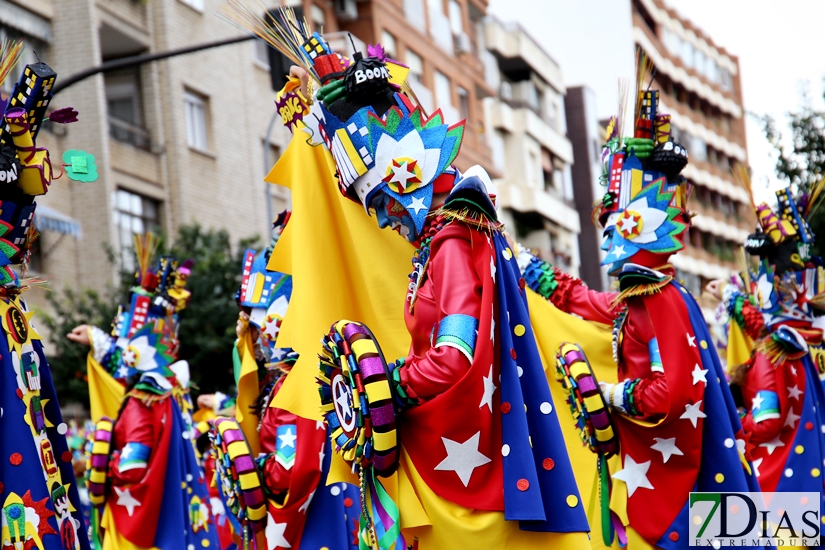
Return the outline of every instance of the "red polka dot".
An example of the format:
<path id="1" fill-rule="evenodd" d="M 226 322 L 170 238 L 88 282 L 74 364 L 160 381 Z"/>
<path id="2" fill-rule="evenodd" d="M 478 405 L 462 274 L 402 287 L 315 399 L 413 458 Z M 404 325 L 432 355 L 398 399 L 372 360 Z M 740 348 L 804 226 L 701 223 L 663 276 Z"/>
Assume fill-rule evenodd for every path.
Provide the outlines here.
<path id="1" fill-rule="evenodd" d="M 523 289 L 525 288 L 526 284 L 526 282 L 524 278 L 520 278 L 518 283 L 520 288 Z"/>
<path id="2" fill-rule="evenodd" d="M 23 394 L 21 389 L 17 388 L 16 390 L 16 394 L 19 400 L 23 398 Z"/>
<path id="3" fill-rule="evenodd" d="M 528 480 L 523 478 L 517 481 L 517 487 L 520 491 L 524 491 L 528 490 L 530 485 Z"/>
<path id="4" fill-rule="evenodd" d="M 511 348 L 510 353 L 511 356 L 514 361 L 517 357 L 516 351 L 515 350 Z"/>
<path id="5" fill-rule="evenodd" d="M 509 402 L 503 402 L 501 405 L 501 411 L 504 415 L 505 414 L 509 413 L 511 409 L 511 406 Z"/>
<path id="6" fill-rule="evenodd" d="M 806 430 L 812 430 L 813 428 L 814 427 L 812 422 L 808 421 L 805 425 Z"/>
<path id="7" fill-rule="evenodd" d="M 670 541 L 677 542 L 679 539 L 680 538 L 678 533 L 674 531 L 669 534 Z"/>
<path id="8" fill-rule="evenodd" d="M 198 483 L 200 484 L 204 484 L 204 479 L 205 478 L 201 477 L 198 479 Z"/>
<path id="9" fill-rule="evenodd" d="M 353 505 L 353 501 L 351 498 L 347 497 L 344 499 L 344 503 L 345 507 L 349 508 L 350 507 Z"/>
<path id="10" fill-rule="evenodd" d="M 73 456 L 71 452 L 70 451 L 66 451 L 62 453 L 61 457 L 63 462 L 68 463 L 72 461 Z"/>
<path id="11" fill-rule="evenodd" d="M 0 483 L 0 493 L 1 495 L 4 491 L 4 485 L 1 481 Z"/>
<path id="12" fill-rule="evenodd" d="M 554 460 L 551 458 L 547 458 L 545 459 L 544 459 L 542 464 L 545 470 L 551 470 L 554 468 L 555 464 Z"/>
<path id="13" fill-rule="evenodd" d="M 22 454 L 18 453 L 14 453 L 10 456 L 10 460 L 9 458 L 11 464 L 16 466 L 21 464 L 23 460 Z"/>

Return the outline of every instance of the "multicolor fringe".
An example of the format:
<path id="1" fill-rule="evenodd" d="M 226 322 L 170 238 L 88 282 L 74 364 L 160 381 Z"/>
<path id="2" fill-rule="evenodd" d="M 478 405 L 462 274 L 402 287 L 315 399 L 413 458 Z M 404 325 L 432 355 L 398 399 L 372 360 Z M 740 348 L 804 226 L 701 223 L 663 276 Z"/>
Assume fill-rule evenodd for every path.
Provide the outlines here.
<path id="1" fill-rule="evenodd" d="M 449 221 L 460 221 L 477 230 L 490 234 L 503 231 L 505 226 L 496 220 L 491 218 L 478 209 L 464 208 L 460 210 L 454 210 L 446 207 L 442 207 L 435 211 L 435 216 L 441 216 Z"/>
<path id="2" fill-rule="evenodd" d="M 652 295 L 661 292 L 663 288 L 667 286 L 673 279 L 673 277 L 667 274 L 663 279 L 653 282 L 639 284 L 621 291 L 614 299 L 611 303 L 611 308 L 615 308 L 627 299 L 632 297 Z"/>
<path id="3" fill-rule="evenodd" d="M 550 301 L 551 297 L 560 284 L 556 281 L 555 270 L 552 265 L 536 257 L 532 257 L 529 264 L 525 270 L 523 276 L 528 287 L 541 296 Z"/>

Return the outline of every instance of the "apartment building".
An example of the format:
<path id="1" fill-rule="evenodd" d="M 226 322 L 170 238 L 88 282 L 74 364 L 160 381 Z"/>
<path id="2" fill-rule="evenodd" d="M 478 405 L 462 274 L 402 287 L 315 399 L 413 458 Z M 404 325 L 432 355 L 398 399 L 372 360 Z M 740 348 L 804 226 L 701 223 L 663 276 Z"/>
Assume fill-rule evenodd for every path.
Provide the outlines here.
<path id="1" fill-rule="evenodd" d="M 524 244 L 565 271 L 578 275 L 580 262 L 577 236 L 581 230 L 580 218 L 574 204 L 570 166 L 573 161 L 573 148 L 567 134 L 564 101 L 565 88 L 559 66 L 518 23 L 504 23 L 488 15 L 484 22 L 484 46 L 493 57 L 496 73 L 492 73 L 498 94 L 484 100 L 488 124 L 487 139 L 492 149 L 492 161 L 500 177 L 496 179 L 498 203 L 502 218 L 509 229 Z"/>
<path id="2" fill-rule="evenodd" d="M 748 194 L 733 177 L 730 169 L 738 163 L 747 164 L 744 112 L 738 58 L 713 42 L 711 38 L 660 0 L 632 0 L 633 41 L 646 52 L 656 66 L 652 88 L 661 90 L 660 110 L 672 115 L 673 138 L 687 147 L 691 161 L 682 173 L 694 186 L 689 207 L 696 212 L 685 251 L 673 257 L 673 263 L 688 288 L 698 297 L 705 284 L 711 279 L 725 277 L 741 268 L 737 260 L 739 249 L 755 226 L 755 219 Z"/>
<path id="3" fill-rule="evenodd" d="M 93 184 L 58 179 L 39 204 L 40 250 L 31 267 L 50 278 L 52 288 L 101 286 L 114 280 L 115 272 L 106 249 L 113 251 L 128 265 L 132 261 L 131 236 L 151 229 L 173 234 L 180 225 L 196 222 L 206 227 L 226 228 L 234 239 L 267 234 L 271 217 L 289 204 L 285 190 L 264 183 L 262 178 L 291 139 L 276 115 L 270 75 L 268 47 L 259 41 L 249 40 L 87 78 L 55 94 L 53 107 L 73 106 L 81 113 L 78 124 L 44 129 L 39 138 L 57 160 L 69 148 L 83 149 L 95 155 L 100 176 Z M 410 66 L 415 92 L 428 112 L 439 106 L 448 121 L 468 120 L 459 165 L 460 170 L 479 163 L 497 177 L 486 138 L 482 99 L 495 93 L 486 78 L 496 63 L 480 45 L 487 0 L 267 0 L 268 7 L 284 4 L 301 9 L 313 28 L 323 31 L 335 50 L 352 53 L 352 45 L 365 52 L 367 43 L 382 43 L 389 56 Z M 22 37 L 27 45 L 27 63 L 36 54 L 54 68 L 60 80 L 100 63 L 138 54 L 160 52 L 241 36 L 245 33 L 216 16 L 223 0 L 0 0 L 0 36 Z M 41 291 L 31 291 L 29 300 L 42 306 Z M 7 88 L 14 84 L 17 75 L 10 76 Z"/>
<path id="4" fill-rule="evenodd" d="M 605 256 L 605 252 L 600 250 L 603 239 L 601 229 L 591 222 L 594 203 L 601 201 L 606 189 L 599 179 L 603 172 L 602 147 L 604 142 L 605 128 L 598 119 L 595 91 L 586 86 L 567 87 L 564 104 L 568 131 L 567 135 L 571 143 L 575 160 L 571 171 L 574 193 L 574 203 L 582 224 L 578 239 L 581 260 L 580 277 L 591 289 L 608 291 L 610 282 L 606 268 L 600 265 Z"/>

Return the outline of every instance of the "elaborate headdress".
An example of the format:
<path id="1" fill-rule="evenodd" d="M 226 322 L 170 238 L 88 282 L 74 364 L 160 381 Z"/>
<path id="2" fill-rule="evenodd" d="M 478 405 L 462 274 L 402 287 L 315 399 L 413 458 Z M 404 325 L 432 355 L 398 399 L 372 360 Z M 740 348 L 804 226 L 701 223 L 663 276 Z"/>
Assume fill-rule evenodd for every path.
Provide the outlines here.
<path id="1" fill-rule="evenodd" d="M 643 265 L 652 261 L 660 265 L 666 257 L 683 248 L 683 236 L 689 225 L 689 215 L 686 208 L 689 186 L 680 173 L 688 161 L 687 151 L 670 137 L 670 116 L 659 112 L 659 94 L 657 90 L 641 89 L 652 68 L 641 51 L 637 60 L 637 83 L 633 138 L 622 137 L 622 117 L 612 117 L 607 129 L 607 138 L 602 155 L 604 167 L 602 182 L 607 185 L 607 191 L 597 209 L 598 220 L 605 228 L 605 242 L 602 248 L 608 252 L 603 264 L 614 264 L 614 271 L 629 260 Z M 641 251 L 654 255 L 645 258 Z M 625 109 L 620 101 L 620 113 Z"/>
<path id="2" fill-rule="evenodd" d="M 292 128 L 302 125 L 309 136 L 308 143 L 325 146 L 331 152 L 336 164 L 340 190 L 346 197 L 361 203 L 367 210 L 375 193 L 385 192 L 408 211 L 418 233 L 422 229 L 434 192 L 449 192 L 457 174 L 449 169 L 461 148 L 465 121 L 447 125 L 440 110 L 428 115 L 410 99 L 415 97 L 405 80 L 409 69 L 396 61 L 385 59 L 382 50 L 371 48 L 367 57 L 356 51 L 351 60 L 333 50 L 319 33 L 310 33 L 306 24 L 296 20 L 293 10 L 283 8 L 260 19 L 239 0 L 234 0 L 227 15 L 233 22 L 255 34 L 305 68 L 318 87 L 312 98 L 302 98 L 295 83 L 287 86 L 277 100 L 286 124 Z"/>
<path id="3" fill-rule="evenodd" d="M 38 235 L 33 226 L 34 215 L 36 207 L 35 197 L 46 193 L 54 176 L 49 151 L 42 147 L 37 147 L 35 140 L 45 120 L 52 96 L 51 90 L 55 83 L 57 75 L 46 63 L 39 62 L 25 66 L 7 101 L 0 97 L 0 285 L 8 289 L 18 287 L 18 275 L 11 269 L 13 264 L 27 264 L 34 243 Z M 0 46 L 0 85 L 14 67 L 22 51 L 22 42 L 5 40 Z M 70 108 L 51 112 L 51 122 L 66 123 L 76 121 L 77 112 Z M 81 151 L 75 151 L 78 165 L 82 163 L 88 173 L 94 172 L 95 177 L 84 181 L 96 180 L 96 169 L 93 156 Z M 69 159 L 66 172 L 74 180 L 74 161 Z"/>
<path id="4" fill-rule="evenodd" d="M 171 368 L 177 359 L 177 337 L 178 313 L 187 306 L 189 293 L 182 288 L 193 264 L 190 259 L 181 266 L 173 256 L 161 256 L 157 262 L 156 269 L 151 269 L 150 264 L 159 244 L 157 238 L 151 234 L 134 237 L 137 259 L 136 286 L 132 288 L 129 306 L 120 305 L 114 321 L 112 335 L 117 341 L 102 363 L 116 379 L 123 381 L 138 374 L 142 379 L 152 378 L 160 388 L 166 389 L 167 384 L 163 379 L 180 378 L 178 382 L 185 385 L 188 380 L 188 373 Z"/>
<path id="5" fill-rule="evenodd" d="M 753 277 L 753 290 L 768 326 L 795 321 L 812 322 L 815 314 L 813 307 L 825 309 L 825 268 L 820 257 L 812 255 L 814 236 L 807 219 L 816 211 L 825 184 L 823 180 L 814 185 L 810 193 L 803 192 L 796 196 L 789 187 L 776 191 L 777 205 L 775 210 L 765 202 L 754 207 L 759 224 L 756 232 L 748 236 L 745 246 L 747 253 L 760 257 L 759 270 Z M 750 188 L 746 172 L 740 170 L 739 175 L 746 187 Z"/>
<path id="6" fill-rule="evenodd" d="M 271 252 L 288 220 L 290 215 L 289 211 L 283 211 L 273 224 L 274 230 L 273 245 L 260 253 L 248 248 L 244 255 L 241 286 L 236 297 L 239 306 L 249 314 L 249 323 L 260 329 L 260 339 L 266 349 L 267 357 L 278 366 L 291 366 L 295 361 L 294 352 L 288 349 L 278 350 L 275 346 L 281 323 L 286 313 L 292 291 L 292 276 L 266 269 Z M 290 364 L 284 365 L 284 360 Z"/>

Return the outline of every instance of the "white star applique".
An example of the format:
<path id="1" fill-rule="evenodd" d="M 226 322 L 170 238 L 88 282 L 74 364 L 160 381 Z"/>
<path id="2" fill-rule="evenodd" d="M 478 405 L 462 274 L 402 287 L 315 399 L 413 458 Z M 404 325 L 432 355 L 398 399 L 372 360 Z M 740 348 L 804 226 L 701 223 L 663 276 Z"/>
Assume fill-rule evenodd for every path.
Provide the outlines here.
<path id="1" fill-rule="evenodd" d="M 125 378 L 127 377 L 129 373 L 129 369 L 125 366 L 121 366 L 118 370 L 118 377 L 121 378 Z"/>
<path id="2" fill-rule="evenodd" d="M 795 414 L 793 410 L 790 410 L 787 417 L 783 427 L 790 427 L 791 429 L 795 429 L 796 423 L 801 417 L 801 416 Z"/>
<path id="3" fill-rule="evenodd" d="M 126 445 L 123 450 L 121 454 L 121 460 L 124 460 L 129 458 L 134 451 L 134 448 L 130 445 Z"/>
<path id="4" fill-rule="evenodd" d="M 286 433 L 277 436 L 281 443 L 285 447 L 290 447 L 295 448 L 295 443 L 297 436 L 293 432 L 291 427 L 288 427 Z"/>
<path id="5" fill-rule="evenodd" d="M 478 448 L 480 436 L 480 431 L 462 443 L 460 443 L 444 437 L 441 438 L 444 444 L 448 456 L 433 469 L 443 471 L 454 471 L 466 488 L 475 469 L 492 461 L 491 459 L 479 452 Z"/>
<path id="6" fill-rule="evenodd" d="M 397 166 L 392 166 L 391 169 L 394 175 L 390 178 L 389 183 L 398 183 L 402 189 L 406 190 L 407 186 L 408 180 L 412 179 L 416 179 L 415 173 L 409 170 L 409 164 L 407 161 L 403 161 Z"/>
<path id="7" fill-rule="evenodd" d="M 647 461 L 643 463 L 639 464 L 634 461 L 630 455 L 626 455 L 623 469 L 612 476 L 614 478 L 625 482 L 627 486 L 628 497 L 632 496 L 638 488 L 655 489 L 647 477 L 647 473 L 651 465 L 651 461 Z"/>
<path id="8" fill-rule="evenodd" d="M 692 370 L 693 382 L 693 386 L 700 382 L 704 382 L 707 386 L 707 378 L 708 369 L 701 369 L 697 363 L 693 371 Z"/>
<path id="9" fill-rule="evenodd" d="M 286 539 L 284 535 L 287 527 L 287 522 L 277 524 L 270 512 L 268 514 L 268 519 L 265 531 L 265 536 L 267 543 L 267 550 L 275 550 L 278 548 L 291 548 L 291 544 Z"/>
<path id="10" fill-rule="evenodd" d="M 128 516 L 132 517 L 135 508 L 143 505 L 138 500 L 133 497 L 129 488 L 121 489 L 118 487 L 113 487 L 118 497 L 116 504 L 126 508 Z"/>
<path id="11" fill-rule="evenodd" d="M 322 471 L 323 469 L 323 462 L 325 457 L 325 453 L 323 447 L 319 453 L 319 467 Z"/>
<path id="12" fill-rule="evenodd" d="M 702 400 L 700 400 L 694 404 L 687 404 L 685 408 L 685 412 L 680 417 L 680 419 L 689 419 L 695 429 L 697 425 L 698 418 L 707 418 L 706 414 L 699 409 L 702 403 Z"/>
<path id="13" fill-rule="evenodd" d="M 662 453 L 663 462 L 667 463 L 670 458 L 674 455 L 683 456 L 683 452 L 676 446 L 676 437 L 667 439 L 661 438 L 654 438 L 655 444 L 650 447 L 652 449 Z"/>
<path id="14" fill-rule="evenodd" d="M 495 305 L 491 306 L 491 331 L 490 336 L 491 342 L 495 343 L 495 329 L 496 325 L 494 316 L 495 312 L 495 310 L 494 306 Z"/>
<path id="15" fill-rule="evenodd" d="M 493 366 L 491 365 L 488 376 L 483 376 L 483 395 L 479 407 L 480 408 L 486 405 L 492 414 L 493 409 L 492 405 L 493 395 L 496 389 L 493 379 Z"/>
<path id="16" fill-rule="evenodd" d="M 790 368 L 791 371 L 794 376 L 798 375 L 797 374 L 797 370 L 795 366 L 791 365 Z"/>
<path id="17" fill-rule="evenodd" d="M 315 428 L 316 430 L 321 429 L 326 429 L 325 422 L 322 420 L 318 420 L 317 419 Z"/>
<path id="18" fill-rule="evenodd" d="M 427 208 L 423 201 L 423 198 L 419 197 L 413 197 L 410 204 L 406 205 L 406 209 L 409 211 L 414 211 L 417 216 L 421 210 L 426 210 Z"/>
<path id="19" fill-rule="evenodd" d="M 491 277 L 495 280 L 496 270 L 495 262 L 493 257 L 491 257 L 490 263 L 490 267 Z"/>
<path id="20" fill-rule="evenodd" d="M 616 245 L 611 249 L 610 254 L 611 254 L 617 257 L 617 258 L 622 256 L 626 253 L 625 249 L 623 245 Z"/>
<path id="21" fill-rule="evenodd" d="M 280 348 L 276 348 L 272 353 L 272 357 L 271 357 L 273 361 L 278 361 L 282 359 L 286 353 L 284 349 Z M 264 332 L 272 337 L 276 336 L 280 329 L 280 326 L 276 332 L 274 328 L 270 332 L 270 326 L 275 327 L 276 323 L 267 323 L 267 328 Z"/>
<path id="22" fill-rule="evenodd" d="M 696 336 L 692 336 L 688 333 L 686 335 L 689 347 L 697 347 L 695 343 Z"/>
<path id="23" fill-rule="evenodd" d="M 792 387 L 788 387 L 787 389 L 789 393 L 789 398 L 793 399 L 798 400 L 801 395 L 803 395 L 803 392 L 798 388 L 798 384 L 796 384 Z"/>
<path id="24" fill-rule="evenodd" d="M 785 443 L 781 441 L 779 434 L 775 438 L 770 441 L 760 444 L 761 447 L 765 447 L 768 451 L 768 454 L 771 455 L 777 447 L 781 447 L 785 446 Z"/>
<path id="25" fill-rule="evenodd" d="M 757 395 L 752 399 L 751 410 L 754 411 L 761 408 L 761 406 L 764 400 L 757 392 Z"/>
<path id="26" fill-rule="evenodd" d="M 760 477 L 761 473 L 760 474 L 759 468 L 761 465 L 764 459 L 763 458 L 759 458 L 752 461 L 752 468 L 754 473 L 756 477 Z"/>
<path id="27" fill-rule="evenodd" d="M 631 217 L 625 217 L 619 222 L 622 226 L 622 231 L 625 233 L 630 233 L 639 223 Z"/>
<path id="28" fill-rule="evenodd" d="M 345 419 L 349 419 L 352 415 L 352 409 L 349 400 L 349 395 L 345 392 L 341 392 L 337 398 L 336 403 L 340 406 L 341 412 L 344 415 Z"/>
<path id="29" fill-rule="evenodd" d="M 311 502 L 315 494 L 316 490 L 313 490 L 307 498 L 305 502 L 300 506 L 298 511 L 303 513 L 306 514 L 310 505 Z"/>

